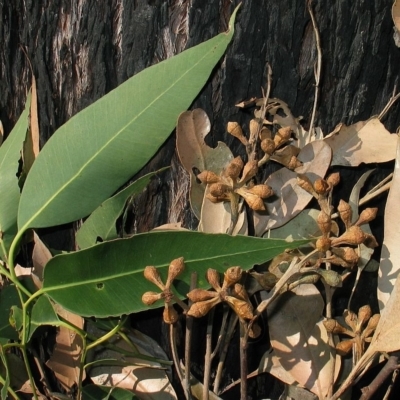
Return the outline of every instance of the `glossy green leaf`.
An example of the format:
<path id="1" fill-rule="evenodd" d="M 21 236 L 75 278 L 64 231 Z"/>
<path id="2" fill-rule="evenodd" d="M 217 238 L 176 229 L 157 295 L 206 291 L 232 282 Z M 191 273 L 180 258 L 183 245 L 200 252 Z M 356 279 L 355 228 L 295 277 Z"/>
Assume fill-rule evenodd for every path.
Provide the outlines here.
<path id="1" fill-rule="evenodd" d="M 148 309 L 140 300 L 145 291 L 157 291 L 157 287 L 143 278 L 143 270 L 148 265 L 156 266 L 165 281 L 169 264 L 175 258 L 184 257 L 186 268 L 183 274 L 175 282 L 176 288 L 182 297 L 190 290 L 188 284 L 192 270 L 198 272 L 198 287 L 206 287 L 205 273 L 208 268 L 214 268 L 221 272 L 225 271 L 228 267 L 237 265 L 247 270 L 259 263 L 265 262 L 289 248 L 294 248 L 307 241 L 301 241 L 289 243 L 282 240 L 273 240 L 242 236 L 232 236 L 221 234 L 207 234 L 188 231 L 156 232 L 136 235 L 128 239 L 121 239 L 99 244 L 78 252 L 56 256 L 49 261 L 45 267 L 43 290 L 56 302 L 71 312 L 84 316 L 106 317 L 132 313 Z M 163 305 L 158 303 L 154 307 Z"/>
<path id="2" fill-rule="evenodd" d="M 84 387 L 82 391 L 82 400 L 135 400 L 139 398 L 133 394 L 133 393 L 127 390 L 121 388 L 115 387 L 102 386 L 90 384 Z"/>
<path id="3" fill-rule="evenodd" d="M 7 139 L 0 148 L 0 230 L 3 235 L 2 239 L 7 252 L 17 231 L 17 219 L 18 207 L 20 196 L 20 188 L 18 184 L 18 179 L 17 175 L 19 168 L 19 160 L 21 156 L 21 152 L 28 128 L 28 119 L 31 97 L 29 93 L 28 95 L 25 108 L 13 129 Z M 0 257 L 4 260 L 6 255 L 0 245 Z"/>
<path id="4" fill-rule="evenodd" d="M 40 296 L 32 308 L 29 330 L 28 335 L 28 342 L 35 331 L 38 327 L 42 325 L 46 325 L 59 326 L 60 321 L 48 297 L 44 295 L 45 296 Z"/>
<path id="5" fill-rule="evenodd" d="M 92 246 L 97 243 L 97 238 L 100 237 L 102 241 L 106 241 L 117 238 L 116 220 L 120 217 L 124 209 L 127 199 L 132 196 L 134 197 L 141 193 L 148 184 L 153 176 L 162 170 L 150 173 L 137 180 L 115 195 L 104 202 L 90 215 L 77 232 L 76 239 L 78 246 L 82 249 Z"/>
<path id="6" fill-rule="evenodd" d="M 18 215 L 18 230 L 23 231 L 30 227 L 38 228 L 66 223 L 88 215 L 147 163 L 167 138 L 175 126 L 178 115 L 188 108 L 209 77 L 212 70 L 225 51 L 233 35 L 233 26 L 236 9 L 230 21 L 229 31 L 142 71 L 73 117 L 53 135 L 37 158 L 27 178 L 21 197 Z"/>

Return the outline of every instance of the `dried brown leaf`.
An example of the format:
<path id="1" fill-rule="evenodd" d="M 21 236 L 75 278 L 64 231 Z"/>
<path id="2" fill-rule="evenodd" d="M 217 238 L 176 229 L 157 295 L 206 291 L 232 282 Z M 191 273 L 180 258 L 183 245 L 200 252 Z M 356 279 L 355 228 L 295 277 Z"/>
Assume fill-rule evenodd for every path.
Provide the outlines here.
<path id="1" fill-rule="evenodd" d="M 395 159 L 395 152 L 397 137 L 388 132 L 378 118 L 372 118 L 367 121 L 362 121 L 352 125 L 348 126 L 341 124 L 323 140 L 331 146 L 333 152 L 332 165 L 353 166 L 357 166 L 363 163 L 377 163 L 389 161 Z"/>
<path id="2" fill-rule="evenodd" d="M 179 115 L 176 132 L 176 146 L 179 158 L 183 166 L 190 175 L 190 200 L 192 209 L 197 218 L 200 219 L 201 209 L 203 201 L 205 186 L 197 181 L 193 169 L 198 170 L 200 172 L 207 170 L 211 171 L 219 175 L 227 164 L 233 159 L 233 155 L 225 143 L 219 142 L 216 148 L 211 148 L 205 143 L 204 139 L 209 132 L 211 127 L 209 119 L 204 110 L 200 109 L 196 109 L 192 111 L 187 111 Z"/>
<path id="3" fill-rule="evenodd" d="M 382 247 L 380 265 L 378 275 L 378 299 L 381 312 L 384 308 L 386 303 L 391 295 L 396 279 L 399 274 L 400 264 L 400 232 L 398 226 L 400 219 L 400 209 L 399 205 L 400 193 L 400 137 L 397 137 L 397 151 L 394 172 L 385 210 L 384 225 L 384 239 Z"/>
<path id="4" fill-rule="evenodd" d="M 158 362 L 152 361 L 145 361 L 138 357 L 128 356 L 110 349 L 102 349 L 95 352 L 95 360 L 107 359 L 121 362 L 126 365 L 99 365 L 91 368 L 89 373 L 91 378 L 95 384 L 111 386 L 117 386 L 131 391 L 143 400 L 176 400 L 177 396 L 167 376 L 166 372 Z M 138 352 L 143 355 L 166 359 L 166 355 L 157 343 L 153 339 L 133 329 L 128 335 L 128 337 Z M 132 347 L 125 341 L 119 337 L 113 336 L 110 340 L 111 343 L 123 350 L 131 352 L 133 351 Z"/>
<path id="5" fill-rule="evenodd" d="M 325 305 L 321 295 L 314 285 L 306 284 L 296 288 L 295 293 L 287 292 L 282 295 L 267 309 L 270 340 L 276 356 L 282 366 L 300 385 L 316 394 L 321 399 L 325 398 L 328 392 L 332 375 L 331 366 L 331 349 L 328 343 L 328 335 L 322 321 L 322 312 Z M 337 371 L 341 365 L 336 365 Z M 313 312 L 309 313 L 311 308 Z"/>
<path id="6" fill-rule="evenodd" d="M 42 286 L 43 278 L 43 274 L 45 266 L 49 260 L 53 257 L 51 253 L 44 243 L 41 240 L 38 235 L 34 231 L 34 246 L 32 254 L 33 269 L 32 274 L 32 279 L 36 287 L 40 289 Z"/>
<path id="7" fill-rule="evenodd" d="M 303 166 L 298 168 L 294 171 L 283 168 L 274 173 L 264 182 L 271 187 L 274 192 L 276 197 L 271 197 L 272 201 L 266 201 L 265 204 L 267 209 L 267 213 L 254 213 L 254 223 L 256 236 L 262 236 L 266 230 L 280 227 L 300 213 L 307 205 L 313 196 L 299 187 L 297 183 L 297 173 L 306 174 L 312 183 L 319 178 L 323 178 L 330 165 L 332 154 L 330 147 L 323 141 L 316 140 L 309 144 L 302 149 L 298 155 L 298 159 L 303 162 Z"/>
<path id="8" fill-rule="evenodd" d="M 60 327 L 56 337 L 56 343 L 52 354 L 46 364 L 55 374 L 57 378 L 66 391 L 70 391 L 77 382 L 78 384 L 80 368 L 80 359 L 82 348 L 82 338 L 74 332 L 64 327 Z M 70 312 L 65 310 L 60 306 L 56 304 L 54 307 L 58 315 L 72 324 L 83 330 L 84 322 L 83 318 Z"/>

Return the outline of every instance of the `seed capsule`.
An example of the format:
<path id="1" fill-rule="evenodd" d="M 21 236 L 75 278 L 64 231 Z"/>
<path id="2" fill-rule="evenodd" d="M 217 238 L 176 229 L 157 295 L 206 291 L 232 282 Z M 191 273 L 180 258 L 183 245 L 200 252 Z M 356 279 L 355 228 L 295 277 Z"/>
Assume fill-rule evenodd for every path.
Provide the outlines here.
<path id="1" fill-rule="evenodd" d="M 158 293 L 152 292 L 148 291 L 150 292 L 145 292 L 142 296 L 142 302 L 147 305 L 149 305 L 149 306 L 153 304 L 157 301 L 161 299 L 163 295 L 163 293 Z"/>
<path id="2" fill-rule="evenodd" d="M 365 305 L 365 306 L 360 307 L 357 317 L 357 330 L 360 331 L 361 331 L 362 326 L 371 318 L 372 312 L 371 308 L 369 305 Z"/>
<path id="3" fill-rule="evenodd" d="M 324 319 L 323 323 L 326 329 L 329 333 L 336 334 L 347 334 L 351 333 L 351 332 L 340 324 L 334 319 L 333 318 L 329 318 L 325 320 Z"/>
<path id="4" fill-rule="evenodd" d="M 279 129 L 274 138 L 274 141 L 276 148 L 280 147 L 289 141 L 291 136 L 292 131 L 290 127 L 284 127 Z"/>
<path id="5" fill-rule="evenodd" d="M 204 171 L 197 175 L 197 177 L 201 182 L 205 184 L 209 184 L 216 183 L 220 181 L 220 177 L 215 174 L 214 172 L 206 170 L 204 170 Z"/>
<path id="6" fill-rule="evenodd" d="M 217 271 L 214 269 L 209 268 L 206 273 L 206 278 L 209 283 L 215 290 L 219 291 L 221 290 L 220 283 L 220 279 L 218 271 Z"/>
<path id="7" fill-rule="evenodd" d="M 353 332 L 355 332 L 357 328 L 357 317 L 355 313 L 349 310 L 345 310 L 343 314 L 346 324 L 351 328 Z"/>
<path id="8" fill-rule="evenodd" d="M 146 266 L 144 270 L 144 276 L 146 279 L 154 284 L 162 290 L 166 289 L 165 288 L 165 286 L 163 283 L 159 274 L 157 270 L 154 266 Z"/>
<path id="9" fill-rule="evenodd" d="M 337 246 L 345 244 L 352 245 L 358 245 L 362 243 L 363 243 L 366 238 L 366 235 L 358 226 L 354 225 L 355 226 L 350 226 L 342 235 L 337 238 L 332 238 L 332 246 Z"/>
<path id="10" fill-rule="evenodd" d="M 353 345 L 353 341 L 351 340 L 346 340 L 339 342 L 336 346 L 336 350 L 338 354 L 344 356 L 348 354 L 349 354 L 352 349 Z"/>
<path id="11" fill-rule="evenodd" d="M 316 249 L 321 252 L 325 253 L 326 252 L 330 249 L 332 243 L 330 238 L 325 236 L 322 237 L 317 239 L 316 244 Z"/>
<path id="12" fill-rule="evenodd" d="M 228 122 L 227 127 L 227 132 L 238 139 L 245 145 L 249 144 L 247 139 L 244 135 L 241 126 L 236 122 Z"/>
<path id="13" fill-rule="evenodd" d="M 318 196 L 314 189 L 314 188 L 309 178 L 304 174 L 298 174 L 297 179 L 297 184 L 303 189 L 317 198 Z"/>
<path id="14" fill-rule="evenodd" d="M 163 317 L 164 322 L 168 324 L 174 324 L 178 319 L 178 314 L 174 307 L 167 303 L 166 303 L 164 308 Z"/>
<path id="15" fill-rule="evenodd" d="M 193 316 L 191 317 L 199 318 L 205 316 L 214 306 L 220 302 L 220 298 L 219 297 L 215 297 L 215 298 L 205 301 L 204 301 L 193 303 L 187 313 L 188 316 Z"/>
<path id="16" fill-rule="evenodd" d="M 248 190 L 245 188 L 239 188 L 234 191 L 237 193 L 244 198 L 244 199 L 251 209 L 252 209 L 256 211 L 263 211 L 265 210 L 265 206 L 263 200 L 257 195 L 252 193 Z"/>
<path id="17" fill-rule="evenodd" d="M 259 138 L 262 142 L 265 139 L 270 139 L 272 138 L 272 134 L 271 130 L 267 127 L 263 127 L 260 132 L 259 134 Z"/>
<path id="18" fill-rule="evenodd" d="M 167 279 L 166 286 L 169 287 L 173 280 L 180 274 L 184 271 L 185 266 L 183 256 L 172 261 L 171 262 L 169 266 L 168 276 Z"/>
<path id="19" fill-rule="evenodd" d="M 232 296 L 226 296 L 225 299 L 228 304 L 233 308 L 235 312 L 240 318 L 245 319 L 252 319 L 253 317 L 253 311 L 251 305 L 245 301 L 236 298 Z"/>
<path id="20" fill-rule="evenodd" d="M 258 119 L 252 119 L 249 124 L 250 136 L 250 138 L 256 138 L 258 137 L 258 133 L 260 128 L 260 124 L 261 120 L 257 118 Z"/>
<path id="21" fill-rule="evenodd" d="M 329 185 L 331 189 L 337 185 L 340 181 L 340 174 L 337 172 L 329 175 L 326 179 L 326 180 Z"/>
<path id="22" fill-rule="evenodd" d="M 252 160 L 247 162 L 244 167 L 243 170 L 242 176 L 239 183 L 246 182 L 252 178 L 257 174 L 258 170 L 258 163 L 256 160 Z"/>
<path id="23" fill-rule="evenodd" d="M 338 212 L 341 219 L 345 225 L 346 229 L 347 229 L 351 226 L 352 222 L 352 210 L 350 206 L 346 201 L 340 200 L 339 204 L 337 208 Z"/>
<path id="24" fill-rule="evenodd" d="M 314 183 L 314 190 L 320 195 L 325 195 L 328 193 L 329 189 L 329 184 L 323 179 L 317 179 Z"/>
<path id="25" fill-rule="evenodd" d="M 221 183 L 214 183 L 210 185 L 209 190 L 210 194 L 215 197 L 225 197 L 230 188 L 226 185 Z"/>
<path id="26" fill-rule="evenodd" d="M 260 146 L 263 152 L 271 156 L 274 152 L 276 148 L 275 144 L 273 140 L 269 138 L 266 138 L 261 141 Z"/>
<path id="27" fill-rule="evenodd" d="M 361 212 L 359 217 L 355 224 L 355 225 L 362 226 L 360 225 L 366 224 L 375 219 L 377 214 L 378 208 L 367 208 Z"/>
<path id="28" fill-rule="evenodd" d="M 240 156 L 238 156 L 231 161 L 226 168 L 224 172 L 225 175 L 228 176 L 234 180 L 236 180 L 239 176 L 242 170 L 244 165 L 242 160 Z"/>
<path id="29" fill-rule="evenodd" d="M 331 224 L 331 217 L 328 215 L 323 211 L 321 211 L 318 216 L 317 219 L 317 223 L 321 231 L 324 236 L 328 236 L 330 234 L 332 222 Z"/>
<path id="30" fill-rule="evenodd" d="M 242 276 L 242 269 L 239 267 L 230 267 L 225 271 L 224 276 L 223 288 L 229 287 L 231 286 L 240 280 Z"/>
<path id="31" fill-rule="evenodd" d="M 273 195 L 274 195 L 274 191 L 267 185 L 263 184 L 259 184 L 247 189 L 247 191 L 258 196 L 263 199 L 265 199 Z"/>
<path id="32" fill-rule="evenodd" d="M 354 249 L 350 247 L 337 247 L 331 249 L 333 254 L 334 254 L 342 259 L 346 262 L 352 265 L 354 265 L 358 263 L 360 257 Z"/>
<path id="33" fill-rule="evenodd" d="M 369 320 L 367 325 L 363 332 L 363 336 L 366 337 L 368 337 L 372 335 L 376 328 L 379 322 L 380 318 L 380 314 L 374 314 Z"/>
<path id="34" fill-rule="evenodd" d="M 186 296 L 193 302 L 199 302 L 208 300 L 218 296 L 218 293 L 202 289 L 197 288 L 192 290 Z"/>

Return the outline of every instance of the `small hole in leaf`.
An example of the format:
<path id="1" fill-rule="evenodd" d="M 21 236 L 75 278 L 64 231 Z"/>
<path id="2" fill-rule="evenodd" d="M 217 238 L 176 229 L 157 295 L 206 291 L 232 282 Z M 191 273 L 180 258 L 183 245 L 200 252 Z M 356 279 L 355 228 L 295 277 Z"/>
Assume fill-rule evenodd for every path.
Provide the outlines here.
<path id="1" fill-rule="evenodd" d="M 196 181 L 199 185 L 201 182 L 197 177 L 197 175 L 201 173 L 201 172 L 198 168 L 194 167 L 192 169 L 193 174 L 196 176 Z"/>
<path id="2" fill-rule="evenodd" d="M 104 288 L 104 284 L 102 283 L 98 283 L 97 282 L 96 287 L 98 290 L 102 290 Z"/>

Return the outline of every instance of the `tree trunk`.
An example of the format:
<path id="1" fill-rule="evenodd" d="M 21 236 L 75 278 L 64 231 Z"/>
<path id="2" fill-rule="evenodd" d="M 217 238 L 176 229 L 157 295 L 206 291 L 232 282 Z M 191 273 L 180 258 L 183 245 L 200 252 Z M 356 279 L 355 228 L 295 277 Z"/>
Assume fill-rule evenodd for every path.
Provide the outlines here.
<path id="1" fill-rule="evenodd" d="M 41 145 L 45 143 L 55 130 L 72 116 L 144 68 L 202 42 L 227 29 L 228 20 L 238 0 L 111 0 L 107 1 L 89 0 L 5 0 L 0 3 L 0 117 L 7 135 L 23 109 L 32 74 L 23 48 L 30 59 L 37 80 Z M 241 151 L 234 139 L 224 132 L 227 121 L 238 121 L 245 127 L 251 116 L 249 112 L 240 110 L 234 105 L 242 100 L 261 95 L 261 88 L 265 86 L 267 61 L 273 70 L 272 95 L 286 101 L 295 116 L 303 116 L 305 127 L 309 124 L 314 97 L 316 49 L 314 33 L 305 0 L 261 0 L 243 2 L 237 18 L 235 37 L 226 54 L 193 105 L 204 109 L 210 117 L 212 130 L 207 140 L 213 146 L 220 140 L 226 141 L 236 155 Z M 390 98 L 398 80 L 399 50 L 392 39 L 393 27 L 390 11 L 393 0 L 371 1 L 312 2 L 321 38 L 323 65 L 316 123 L 326 134 L 341 122 L 350 124 L 379 113 Z M 135 205 L 131 221 L 131 232 L 143 232 L 163 223 L 181 221 L 185 227 L 195 228 L 197 223 L 188 204 L 188 178 L 175 156 L 173 135 L 141 173 L 168 165 L 173 167 L 159 180 L 155 181 Z M 384 122 L 392 132 L 400 124 L 400 107 L 394 106 Z"/>

